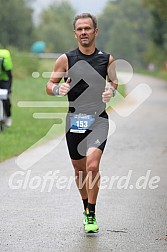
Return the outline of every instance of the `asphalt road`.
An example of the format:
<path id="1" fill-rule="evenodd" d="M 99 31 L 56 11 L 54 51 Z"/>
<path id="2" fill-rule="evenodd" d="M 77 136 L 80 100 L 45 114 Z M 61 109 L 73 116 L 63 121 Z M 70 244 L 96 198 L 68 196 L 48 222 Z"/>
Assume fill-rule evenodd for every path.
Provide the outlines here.
<path id="1" fill-rule="evenodd" d="M 0 164 L 0 251 L 19 252 L 59 252 L 63 251 L 78 252 L 112 251 L 117 252 L 167 252 L 167 246 L 167 146 L 167 83 L 156 79 L 143 76 L 135 75 L 129 87 L 129 92 L 143 82 L 147 84 L 152 93 L 141 105 L 142 87 L 140 91 L 140 97 L 132 96 L 127 99 L 126 103 L 110 113 L 111 125 L 115 126 L 115 131 L 109 138 L 101 163 L 101 170 L 102 182 L 97 204 L 97 219 L 100 230 L 98 234 L 87 235 L 83 233 L 82 222 L 82 203 L 73 179 L 73 169 L 71 165 L 64 139 L 60 142 L 52 141 L 34 150 L 20 159 L 13 158 Z M 33 165 L 31 164 L 40 153 L 47 154 Z M 140 104 L 137 108 L 133 105 Z M 25 159 L 25 166 L 22 164 Z"/>

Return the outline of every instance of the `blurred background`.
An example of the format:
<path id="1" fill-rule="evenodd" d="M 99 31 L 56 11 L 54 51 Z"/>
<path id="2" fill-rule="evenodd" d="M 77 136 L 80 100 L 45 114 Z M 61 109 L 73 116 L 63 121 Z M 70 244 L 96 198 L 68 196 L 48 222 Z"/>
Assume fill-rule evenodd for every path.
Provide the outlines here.
<path id="1" fill-rule="evenodd" d="M 32 115 L 34 108 L 19 108 L 17 104 L 20 101 L 32 100 L 36 101 L 41 100 L 55 100 L 55 97 L 48 97 L 45 92 L 45 87 L 47 79 L 42 77 L 42 72 L 52 71 L 56 56 L 72 49 L 77 46 L 73 33 L 72 23 L 75 15 L 84 12 L 89 12 L 97 16 L 100 32 L 97 41 L 97 47 L 113 55 L 115 59 L 122 59 L 126 60 L 132 65 L 135 72 L 151 74 L 155 76 L 167 79 L 167 0 L 123 0 L 82 0 L 84 1 L 73 0 L 0 0 L 0 48 L 5 48 L 10 50 L 14 66 L 13 72 L 14 80 L 12 96 L 13 112 L 13 126 L 0 134 L 0 161 L 12 156 L 17 155 L 37 141 L 46 134 L 48 130 L 54 122 L 52 119 L 43 121 L 34 119 Z M 43 112 L 55 110 L 55 108 L 43 108 Z M 32 72 L 37 72 L 36 77 L 32 77 Z M 39 112 L 40 108 L 36 108 L 35 112 Z"/>
<path id="2" fill-rule="evenodd" d="M 125 59 L 138 69 L 147 67 L 150 62 L 155 64 L 156 68 L 162 68 L 167 60 L 167 1 L 165 0 L 114 0 L 96 0 L 91 1 L 87 0 L 82 1 L 72 0 L 7 0 L 9 1 L 0 0 L 0 43 L 1 47 L 13 47 L 20 51 L 30 52 L 32 44 L 36 41 L 44 41 L 46 45 L 45 52 L 63 53 L 75 47 L 76 43 L 72 32 L 72 22 L 75 15 L 82 12 L 90 12 L 98 16 L 100 34 L 98 38 L 97 45 L 101 50 L 107 51 L 113 54 L 115 58 L 121 58 Z"/>

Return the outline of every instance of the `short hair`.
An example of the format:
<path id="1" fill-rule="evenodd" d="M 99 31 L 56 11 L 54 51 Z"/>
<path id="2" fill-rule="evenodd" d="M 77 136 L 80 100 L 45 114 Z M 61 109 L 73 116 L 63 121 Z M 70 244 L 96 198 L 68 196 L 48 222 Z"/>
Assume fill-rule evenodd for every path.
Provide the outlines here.
<path id="1" fill-rule="evenodd" d="M 78 19 L 88 18 L 92 18 L 90 19 L 92 20 L 94 29 L 98 28 L 97 27 L 97 20 L 95 16 L 89 13 L 84 13 L 77 15 L 74 20 L 73 22 L 73 26 L 75 30 L 75 26 Z"/>

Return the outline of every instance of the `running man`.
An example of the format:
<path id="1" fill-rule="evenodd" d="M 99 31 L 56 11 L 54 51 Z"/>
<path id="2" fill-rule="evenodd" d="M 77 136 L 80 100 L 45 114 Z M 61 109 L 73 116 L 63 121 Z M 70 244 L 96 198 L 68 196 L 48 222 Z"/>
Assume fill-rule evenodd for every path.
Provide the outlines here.
<path id="1" fill-rule="evenodd" d="M 54 66 L 54 70 L 46 86 L 47 95 L 53 95 L 68 96 L 69 108 L 66 120 L 66 139 L 69 153 L 75 172 L 76 183 L 83 201 L 84 209 L 84 216 L 83 221 L 85 232 L 92 232 L 96 233 L 99 229 L 96 220 L 95 209 L 100 183 L 99 164 L 105 147 L 109 128 L 108 116 L 105 110 L 106 104 L 115 94 L 117 87 L 117 80 L 114 63 L 114 59 L 111 55 L 101 51 L 96 48 L 95 41 L 98 31 L 96 17 L 88 13 L 83 13 L 83 14 L 76 16 L 73 23 L 75 37 L 77 40 L 78 48 L 63 54 L 57 59 Z M 65 81 L 63 83 L 59 84 L 63 76 Z M 106 88 L 106 83 L 107 82 L 108 88 Z"/>

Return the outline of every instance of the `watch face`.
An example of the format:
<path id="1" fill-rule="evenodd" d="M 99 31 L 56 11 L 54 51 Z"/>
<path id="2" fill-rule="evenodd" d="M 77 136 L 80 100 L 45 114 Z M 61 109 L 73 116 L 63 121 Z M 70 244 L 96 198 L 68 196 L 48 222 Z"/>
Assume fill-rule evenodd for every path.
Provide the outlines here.
<path id="1" fill-rule="evenodd" d="M 54 95 L 59 95 L 59 86 L 55 86 L 53 90 Z"/>

